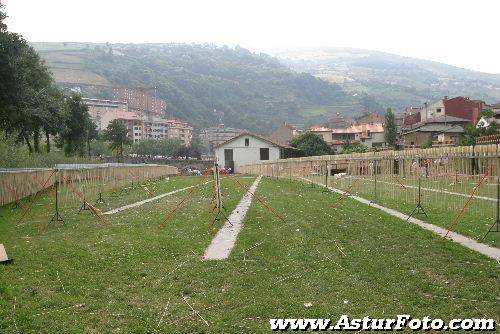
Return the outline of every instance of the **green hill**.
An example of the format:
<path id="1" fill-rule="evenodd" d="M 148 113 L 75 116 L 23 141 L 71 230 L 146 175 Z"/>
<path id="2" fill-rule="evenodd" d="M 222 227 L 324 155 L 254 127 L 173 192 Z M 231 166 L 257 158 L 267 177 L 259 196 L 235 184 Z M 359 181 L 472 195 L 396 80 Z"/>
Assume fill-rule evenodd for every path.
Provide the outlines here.
<path id="1" fill-rule="evenodd" d="M 218 116 L 213 109 L 224 113 L 224 123 L 230 126 L 247 129 L 263 134 L 268 134 L 283 121 L 306 124 L 324 121 L 333 111 L 357 113 L 369 107 L 370 99 L 362 100 L 345 93 L 338 85 L 320 80 L 309 74 L 292 71 L 276 59 L 267 55 L 254 53 L 242 48 L 219 47 L 212 45 L 174 44 L 120 44 L 62 43 L 34 43 L 35 47 L 47 62 L 57 82 L 63 86 L 80 86 L 85 96 L 111 98 L 111 86 L 146 87 L 156 86 L 158 96 L 166 99 L 168 116 L 187 121 L 199 128 L 217 124 Z M 365 107 L 359 105 L 360 101 Z"/>
<path id="2" fill-rule="evenodd" d="M 500 75 L 484 73 L 460 68 L 436 62 L 406 57 L 375 51 L 347 48 L 315 47 L 269 50 L 268 52 L 278 58 L 286 65 L 299 72 L 306 72 L 324 80 L 338 84 L 346 91 L 353 93 L 363 93 L 373 97 L 379 108 L 391 106 L 397 109 L 401 109 L 407 106 L 418 106 L 427 101 L 431 101 L 441 98 L 446 95 L 451 96 L 461 95 L 472 98 L 484 100 L 489 103 L 495 103 L 500 101 Z"/>

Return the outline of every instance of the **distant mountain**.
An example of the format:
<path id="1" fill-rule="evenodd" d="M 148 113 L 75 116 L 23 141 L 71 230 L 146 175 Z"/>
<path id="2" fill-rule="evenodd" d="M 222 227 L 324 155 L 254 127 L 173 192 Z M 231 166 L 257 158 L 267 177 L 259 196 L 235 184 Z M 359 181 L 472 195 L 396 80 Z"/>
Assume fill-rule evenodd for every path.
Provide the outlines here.
<path id="1" fill-rule="evenodd" d="M 436 62 L 399 56 L 381 52 L 348 48 L 338 48 L 324 47 L 266 50 L 266 52 L 276 57 L 286 65 L 298 72 L 306 72 L 324 80 L 339 84 L 344 90 L 354 94 L 364 94 L 373 98 L 375 103 L 374 108 L 379 110 L 389 106 L 399 109 L 409 106 L 419 106 L 425 102 L 439 99 L 446 95 L 451 96 L 461 95 L 467 97 L 484 100 L 489 103 L 495 103 L 500 101 L 500 75 L 483 73 L 456 67 Z"/>
<path id="2" fill-rule="evenodd" d="M 256 54 L 242 48 L 217 47 L 212 45 L 174 44 L 111 44 L 73 43 L 33 43 L 35 47 L 48 64 L 57 82 L 62 86 L 71 87 L 80 86 L 85 96 L 111 98 L 111 86 L 146 87 L 157 87 L 158 96 L 166 99 L 168 116 L 187 121 L 199 128 L 216 125 L 219 119 L 214 109 L 224 113 L 223 121 L 229 126 L 246 129 L 262 134 L 268 134 L 283 121 L 299 124 L 309 124 L 325 121 L 328 115 L 337 111 L 357 114 L 372 107 L 374 102 L 368 97 L 348 95 L 339 85 L 321 80 L 309 74 L 292 71 L 276 59 L 265 54 Z"/>

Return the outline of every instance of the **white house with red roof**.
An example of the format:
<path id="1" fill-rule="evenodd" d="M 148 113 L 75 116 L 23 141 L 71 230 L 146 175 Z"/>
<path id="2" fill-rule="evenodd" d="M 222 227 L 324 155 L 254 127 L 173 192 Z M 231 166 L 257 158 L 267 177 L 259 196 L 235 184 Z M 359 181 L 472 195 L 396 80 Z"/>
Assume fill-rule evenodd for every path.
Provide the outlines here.
<path id="1" fill-rule="evenodd" d="M 277 143 L 269 139 L 249 132 L 245 132 L 234 137 L 214 147 L 215 155 L 219 166 L 227 169 L 230 168 L 232 172 L 238 172 L 241 166 L 260 162 L 271 161 L 291 157 L 297 149 Z"/>

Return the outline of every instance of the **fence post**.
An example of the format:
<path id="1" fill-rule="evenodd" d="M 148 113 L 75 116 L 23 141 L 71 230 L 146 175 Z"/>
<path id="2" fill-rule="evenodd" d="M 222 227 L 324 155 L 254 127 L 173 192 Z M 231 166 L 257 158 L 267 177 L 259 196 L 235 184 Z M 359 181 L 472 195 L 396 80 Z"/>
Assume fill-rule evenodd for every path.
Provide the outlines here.
<path id="1" fill-rule="evenodd" d="M 377 201 L 377 160 L 374 160 L 373 163 L 374 182 L 374 198 L 373 202 L 376 203 Z"/>

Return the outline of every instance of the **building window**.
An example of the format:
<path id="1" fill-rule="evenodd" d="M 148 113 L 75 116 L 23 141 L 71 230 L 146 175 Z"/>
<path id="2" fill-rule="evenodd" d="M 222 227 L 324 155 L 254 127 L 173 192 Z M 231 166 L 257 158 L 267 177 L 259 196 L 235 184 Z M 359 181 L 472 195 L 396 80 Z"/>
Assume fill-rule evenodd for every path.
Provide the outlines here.
<path id="1" fill-rule="evenodd" d="M 249 138 L 245 138 L 245 146 L 248 147 L 249 145 Z"/>
<path id="2" fill-rule="evenodd" d="M 260 148 L 260 160 L 269 160 L 269 148 Z"/>
<path id="3" fill-rule="evenodd" d="M 441 108 L 437 108 L 436 111 L 438 113 L 440 113 L 442 109 Z"/>

